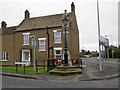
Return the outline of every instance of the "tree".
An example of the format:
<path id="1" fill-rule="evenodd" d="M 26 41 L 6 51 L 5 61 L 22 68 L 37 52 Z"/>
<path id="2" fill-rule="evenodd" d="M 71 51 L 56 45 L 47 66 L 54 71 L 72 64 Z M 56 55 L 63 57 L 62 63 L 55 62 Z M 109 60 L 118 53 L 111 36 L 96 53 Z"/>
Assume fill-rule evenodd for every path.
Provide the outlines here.
<path id="1" fill-rule="evenodd" d="M 114 52 L 114 58 L 120 58 L 120 46 L 118 47 L 114 46 L 110 46 L 109 49 L 109 57 L 112 58 L 112 48 Z"/>
<path id="2" fill-rule="evenodd" d="M 116 58 L 120 58 L 120 48 L 115 48 L 114 53 L 114 57 Z"/>
<path id="3" fill-rule="evenodd" d="M 86 52 L 83 48 L 82 53 L 84 56 L 86 53 Z"/>
<path id="4" fill-rule="evenodd" d="M 86 53 L 86 55 L 90 55 L 92 53 L 88 50 Z"/>
<path id="5" fill-rule="evenodd" d="M 112 46 L 109 46 L 109 57 L 112 58 Z"/>

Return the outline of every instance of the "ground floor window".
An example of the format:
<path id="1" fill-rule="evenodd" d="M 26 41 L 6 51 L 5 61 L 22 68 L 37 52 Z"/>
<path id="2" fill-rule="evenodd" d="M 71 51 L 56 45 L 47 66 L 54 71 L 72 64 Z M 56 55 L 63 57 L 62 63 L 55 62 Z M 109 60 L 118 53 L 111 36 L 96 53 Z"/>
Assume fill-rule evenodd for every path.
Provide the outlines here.
<path id="1" fill-rule="evenodd" d="M 62 55 L 62 48 L 54 48 L 54 58 L 59 59 L 61 59 Z"/>
<path id="2" fill-rule="evenodd" d="M 22 50 L 22 61 L 30 61 L 30 50 Z"/>
<path id="3" fill-rule="evenodd" d="M 8 60 L 9 56 L 8 58 L 8 53 L 7 52 L 3 52 L 1 55 L 1 60 L 4 61 Z"/>

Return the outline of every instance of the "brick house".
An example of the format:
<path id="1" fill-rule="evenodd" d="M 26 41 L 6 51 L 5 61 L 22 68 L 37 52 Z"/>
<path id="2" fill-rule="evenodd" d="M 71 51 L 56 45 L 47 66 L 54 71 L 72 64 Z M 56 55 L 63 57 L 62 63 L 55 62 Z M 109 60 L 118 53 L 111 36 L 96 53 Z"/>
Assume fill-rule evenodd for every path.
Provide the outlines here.
<path id="1" fill-rule="evenodd" d="M 24 19 L 18 26 L 8 27 L 7 26 L 6 22 L 2 21 L 0 31 L 0 38 L 2 42 L 1 47 L 2 47 L 1 54 L 1 59 L 2 65 L 15 65 L 15 61 L 24 61 L 28 62 L 28 65 L 31 65 L 33 60 L 33 53 L 30 36 L 35 35 L 36 40 L 36 44 L 35 51 L 36 59 L 39 63 L 39 65 L 43 65 L 43 63 L 44 61 L 45 63 L 49 56 L 49 58 L 64 59 L 63 57 L 64 45 L 64 32 L 59 30 L 62 30 L 63 25 L 62 18 L 63 13 L 59 14 L 50 15 L 46 16 L 34 17 L 30 18 L 30 14 L 28 10 L 26 10 L 24 16 L 25 14 L 25 18 Z M 79 33 L 76 19 L 75 10 L 75 6 L 73 2 L 72 1 L 71 8 L 71 12 L 68 13 L 69 19 L 69 27 L 70 31 L 67 34 L 68 39 L 67 41 L 68 45 L 69 57 L 70 60 L 79 58 Z M 53 47 L 54 48 L 50 50 L 50 54 L 48 57 L 48 33 L 49 35 L 49 47 Z M 55 31 L 58 30 L 57 32 Z"/>

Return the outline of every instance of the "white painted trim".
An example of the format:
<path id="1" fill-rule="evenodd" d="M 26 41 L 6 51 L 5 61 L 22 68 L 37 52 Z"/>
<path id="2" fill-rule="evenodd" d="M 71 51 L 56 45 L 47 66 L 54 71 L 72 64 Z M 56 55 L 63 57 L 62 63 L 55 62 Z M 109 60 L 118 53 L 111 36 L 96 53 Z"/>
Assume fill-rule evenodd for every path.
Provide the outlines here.
<path id="1" fill-rule="evenodd" d="M 38 38 L 38 40 L 46 40 L 46 38 Z"/>
<path id="2" fill-rule="evenodd" d="M 45 41 L 44 46 L 45 46 L 45 50 L 40 50 L 40 47 L 38 51 L 46 51 L 46 38 L 38 38 L 39 42 L 42 40 L 44 40 Z M 40 46 L 40 43 L 39 44 Z"/>
<path id="3" fill-rule="evenodd" d="M 56 29 L 58 30 L 53 30 L 53 32 L 61 32 L 63 30 L 61 29 Z"/>
<path id="4" fill-rule="evenodd" d="M 5 61 L 6 62 L 10 60 L 1 60 L 2 62 Z"/>
<path id="5" fill-rule="evenodd" d="M 30 38 L 29 34 L 31 33 L 27 32 L 29 33 L 23 33 L 23 41 L 23 45 L 30 45 L 29 42 L 30 44 Z M 25 38 L 24 36 L 27 35 L 28 35 L 28 37 L 29 43 L 26 44 L 25 42 L 24 44 L 25 40 L 24 42 Z"/>
<path id="6" fill-rule="evenodd" d="M 15 64 L 22 64 L 22 65 L 27 63 L 25 62 L 15 62 Z"/>
<path id="7" fill-rule="evenodd" d="M 57 47 L 55 48 L 54 49 L 54 58 L 56 58 L 56 55 L 61 55 L 62 58 L 62 47 Z M 56 50 L 60 50 L 60 54 L 56 54 Z"/>
<path id="8" fill-rule="evenodd" d="M 2 52 L 0 58 L 1 60 L 0 61 L 8 61 L 9 60 L 9 53 L 8 52 Z M 3 59 L 1 59 L 1 57 L 3 57 Z M 8 57 L 7 57 L 7 54 L 8 54 Z M 8 59 L 7 59 L 8 58 Z"/>
<path id="9" fill-rule="evenodd" d="M 27 35 L 25 34 L 29 35 L 31 33 L 27 32 L 29 33 L 23 33 L 23 35 Z"/>
<path id="10" fill-rule="evenodd" d="M 47 50 L 37 50 L 40 52 L 45 52 Z"/>
<path id="11" fill-rule="evenodd" d="M 62 36 L 61 32 L 54 32 L 54 43 L 60 44 L 62 41 Z M 60 41 L 55 41 L 55 33 L 60 33 L 60 37 L 59 35 Z M 58 37 L 58 36 L 57 35 L 57 37 Z"/>
<path id="12" fill-rule="evenodd" d="M 53 42 L 56 44 L 61 44 L 63 42 Z"/>
<path id="13" fill-rule="evenodd" d="M 53 32 L 57 32 L 57 30 L 53 30 Z"/>
<path id="14" fill-rule="evenodd" d="M 62 50 L 62 47 L 57 47 L 59 48 L 54 48 L 54 50 Z"/>
<path id="15" fill-rule="evenodd" d="M 23 60 L 24 59 L 23 54 L 25 52 L 29 52 L 29 60 L 28 61 L 30 61 L 30 50 L 22 50 L 22 56 L 22 61 L 26 61 L 27 60 Z"/>
<path id="16" fill-rule="evenodd" d="M 25 45 L 31 45 L 29 44 L 22 44 Z"/>

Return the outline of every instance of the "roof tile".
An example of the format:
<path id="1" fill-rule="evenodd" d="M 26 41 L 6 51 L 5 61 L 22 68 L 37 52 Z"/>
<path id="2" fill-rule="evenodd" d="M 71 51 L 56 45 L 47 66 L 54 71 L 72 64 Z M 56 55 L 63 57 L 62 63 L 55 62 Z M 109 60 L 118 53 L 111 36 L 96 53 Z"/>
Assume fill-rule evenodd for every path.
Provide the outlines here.
<path id="1" fill-rule="evenodd" d="M 51 27 L 62 26 L 63 25 L 62 22 L 62 15 L 64 14 L 56 14 L 54 15 L 44 16 L 31 18 L 25 19 L 21 22 L 21 23 L 17 28 L 15 31 L 20 31 L 29 30 L 42 28 Z M 68 13 L 69 17 L 71 17 L 71 13 Z"/>

